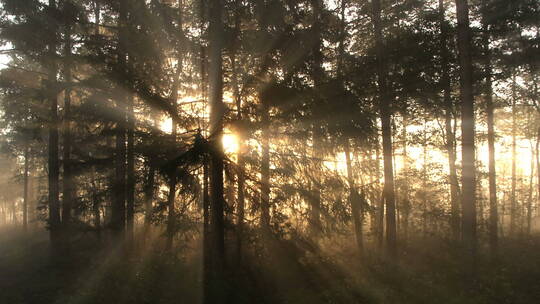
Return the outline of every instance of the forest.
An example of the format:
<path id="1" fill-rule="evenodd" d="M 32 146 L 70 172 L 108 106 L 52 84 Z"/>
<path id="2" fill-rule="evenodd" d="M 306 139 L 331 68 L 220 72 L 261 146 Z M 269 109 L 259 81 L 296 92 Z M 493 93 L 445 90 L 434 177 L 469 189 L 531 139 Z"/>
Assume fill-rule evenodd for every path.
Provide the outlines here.
<path id="1" fill-rule="evenodd" d="M 0 0 L 0 304 L 15 304 L 292 303 L 509 303 L 540 303 L 540 0 Z"/>

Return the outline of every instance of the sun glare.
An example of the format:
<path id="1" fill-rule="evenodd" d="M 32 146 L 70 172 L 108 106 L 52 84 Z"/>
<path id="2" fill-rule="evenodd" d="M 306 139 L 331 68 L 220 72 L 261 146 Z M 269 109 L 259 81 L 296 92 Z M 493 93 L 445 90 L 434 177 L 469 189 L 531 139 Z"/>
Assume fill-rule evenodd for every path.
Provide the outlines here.
<path id="1" fill-rule="evenodd" d="M 238 139 L 236 135 L 232 133 L 225 133 L 222 138 L 222 142 L 225 153 L 236 153 L 238 150 L 239 146 Z"/>
<path id="2" fill-rule="evenodd" d="M 160 121 L 159 125 L 159 129 L 166 133 L 172 133 L 172 120 L 170 117 L 166 117 L 161 120 Z"/>

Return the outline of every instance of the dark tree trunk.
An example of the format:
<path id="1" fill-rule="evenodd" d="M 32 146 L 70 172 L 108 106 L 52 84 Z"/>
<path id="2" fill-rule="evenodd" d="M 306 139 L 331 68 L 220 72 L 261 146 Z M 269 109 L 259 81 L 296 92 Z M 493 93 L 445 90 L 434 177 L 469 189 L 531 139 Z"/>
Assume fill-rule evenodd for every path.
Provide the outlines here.
<path id="1" fill-rule="evenodd" d="M 171 249 L 173 244 L 173 240 L 175 232 L 175 228 L 174 224 L 176 219 L 175 198 L 176 200 L 176 188 L 177 184 L 176 167 L 170 172 L 169 179 L 169 189 L 167 201 L 168 216 L 167 219 L 167 241 L 166 246 L 167 250 Z M 177 128 L 178 122 L 175 115 L 172 119 L 172 127 L 171 142 L 174 148 L 176 146 L 177 134 Z M 175 79 L 175 84 L 173 87 L 173 95 L 172 99 L 174 103 L 176 103 L 177 98 L 177 94 L 178 86 L 177 88 L 178 78 Z M 172 105 L 176 110 L 176 104 Z M 178 77 L 178 72 L 176 76 Z"/>
<path id="2" fill-rule="evenodd" d="M 406 182 L 404 184 L 403 192 L 402 213 L 401 211 L 402 217 L 403 237 L 402 244 L 406 243 L 409 237 L 409 225 L 410 209 L 409 186 L 410 185 Z M 407 147 L 408 144 L 407 135 L 408 118 L 406 113 L 404 113 L 403 118 L 403 131 L 402 135 L 403 145 L 403 176 L 407 182 L 408 180 L 409 163 Z"/>
<path id="3" fill-rule="evenodd" d="M 455 135 L 452 125 L 453 107 L 453 103 L 451 97 L 451 82 L 449 74 L 449 54 L 448 45 L 449 33 L 448 24 L 445 18 L 445 9 L 443 0 L 439 0 L 439 11 L 441 38 L 440 48 L 441 56 L 441 69 L 442 75 L 441 79 L 443 91 L 444 113 L 445 118 L 446 148 L 448 156 L 449 174 L 448 178 L 450 186 L 451 212 L 450 224 L 453 239 L 458 240 L 460 236 L 460 212 L 458 194 L 459 181 L 458 180 L 456 166 Z"/>
<path id="4" fill-rule="evenodd" d="M 134 100 L 133 96 L 128 96 L 127 101 L 128 102 L 127 107 L 127 162 L 126 199 L 127 235 L 129 240 L 132 241 L 134 236 L 134 221 L 135 189 L 135 164 L 134 141 L 135 120 L 134 107 Z"/>
<path id="5" fill-rule="evenodd" d="M 384 194 L 382 190 L 381 192 L 380 185 L 381 174 L 380 165 L 380 153 L 379 136 L 377 133 L 377 141 L 375 151 L 376 156 L 375 173 L 375 177 L 378 190 L 375 195 L 375 198 L 377 206 L 375 211 L 375 215 L 374 224 L 375 228 L 374 231 L 376 236 L 377 246 L 381 251 L 382 249 L 384 238 L 384 226 L 385 204 Z"/>
<path id="6" fill-rule="evenodd" d="M 209 10 L 209 69 L 208 73 L 209 83 L 210 127 L 209 141 L 212 148 L 211 157 L 210 180 L 210 207 L 211 219 L 210 226 L 211 236 L 210 241 L 211 256 L 210 283 L 205 293 L 205 303 L 221 303 L 225 301 L 224 289 L 222 289 L 224 277 L 225 265 L 224 222 L 223 172 L 224 167 L 223 160 L 223 149 L 222 142 L 224 109 L 223 100 L 222 48 L 223 46 L 223 35 L 222 10 L 223 4 L 221 0 L 217 0 L 208 2 Z"/>
<path id="7" fill-rule="evenodd" d="M 176 150 L 178 121 L 178 104 L 177 106 L 178 98 L 178 92 L 180 85 L 180 76 L 183 68 L 182 59 L 183 35 L 182 13 L 181 0 L 178 1 L 179 8 L 178 13 L 179 40 L 179 44 L 176 48 L 178 61 L 173 81 L 171 99 L 174 116 L 172 119 L 172 128 L 171 141 L 174 151 Z M 170 176 L 169 185 L 168 204 L 167 202 L 168 209 L 167 232 L 167 242 L 166 246 L 169 251 L 172 248 L 175 231 L 176 211 L 175 206 L 177 182 L 176 169 L 175 167 Z"/>
<path id="8" fill-rule="evenodd" d="M 530 165 L 529 188 L 528 199 L 526 207 L 526 236 L 530 236 L 531 232 L 532 218 L 532 214 L 533 192 L 533 186 L 534 174 L 535 160 L 534 158 L 535 152 L 532 139 L 531 138 L 530 143 L 531 158 Z"/>
<path id="9" fill-rule="evenodd" d="M 375 36 L 375 45 L 377 57 L 377 71 L 379 91 L 379 108 L 381 120 L 383 147 L 384 181 L 383 195 L 386 206 L 386 241 L 387 251 L 390 257 L 394 258 L 397 256 L 396 221 L 395 215 L 396 211 L 395 204 L 394 179 L 392 157 L 393 153 L 392 140 L 391 117 L 391 98 L 390 89 L 387 83 L 387 76 L 386 59 L 384 53 L 384 49 L 381 16 L 381 0 L 372 0 L 372 5 L 373 21 Z"/>
<path id="10" fill-rule="evenodd" d="M 537 200 L 537 206 L 540 206 L 540 204 L 538 201 L 540 201 L 540 126 L 537 131 L 536 146 L 535 145 L 536 157 L 536 163 L 537 173 L 536 171 L 537 177 L 537 196 L 538 194 Z"/>
<path id="11" fill-rule="evenodd" d="M 28 231 L 28 215 L 29 187 L 29 145 L 28 140 L 25 144 L 24 157 L 24 174 L 23 179 L 24 177 L 23 186 L 23 229 L 25 233 Z"/>
<path id="12" fill-rule="evenodd" d="M 152 159 L 148 160 L 148 173 L 144 189 L 144 212 L 145 210 L 144 223 L 146 232 L 148 232 L 151 223 L 153 208 L 153 202 L 155 190 L 155 177 L 156 169 L 155 162 L 152 157 Z"/>
<path id="13" fill-rule="evenodd" d="M 427 183 L 428 179 L 427 168 L 428 168 L 427 155 L 428 152 L 427 147 L 427 117 L 424 117 L 423 131 L 422 148 L 422 155 L 423 159 L 422 164 L 422 183 L 421 181 L 422 189 L 422 232 L 424 238 L 428 236 L 428 200 L 427 196 L 428 192 L 428 187 Z"/>
<path id="14" fill-rule="evenodd" d="M 117 89 L 118 91 L 118 99 L 116 103 L 117 118 L 115 134 L 115 172 L 114 195 L 114 199 L 111 210 L 111 221 L 110 225 L 116 237 L 123 240 L 125 231 L 126 213 L 126 129 L 125 125 L 126 117 L 126 106 L 128 97 L 125 91 L 126 87 L 119 84 Z M 126 65 L 127 49 L 126 43 L 127 11 L 127 0 L 120 0 L 119 23 L 119 68 L 124 69 Z"/>
<path id="15" fill-rule="evenodd" d="M 74 184 L 71 155 L 72 147 L 71 124 L 71 91 L 70 86 L 72 81 L 71 60 L 71 29 L 68 25 L 65 30 L 65 46 L 64 53 L 65 57 L 64 62 L 64 75 L 67 86 L 64 92 L 64 110 L 63 133 L 63 187 L 62 210 L 62 222 L 66 233 L 68 229 L 71 222 L 72 211 L 74 199 Z"/>
<path id="16" fill-rule="evenodd" d="M 511 180 L 511 188 L 510 221 L 510 226 L 509 235 L 514 237 L 516 230 L 516 215 L 517 211 L 516 190 L 517 181 L 516 168 L 516 77 L 514 72 L 512 79 L 512 83 L 511 87 L 512 93 L 512 102 L 511 106 L 512 116 L 512 128 L 511 132 L 512 140 L 511 148 L 512 152 L 512 157 Z"/>
<path id="17" fill-rule="evenodd" d="M 96 168 L 93 166 L 91 176 L 93 188 L 93 197 L 92 210 L 94 223 L 94 227 L 96 230 L 98 237 L 101 237 L 101 213 L 100 209 L 101 205 L 97 195 L 98 188 L 95 184 L 95 177 L 94 173 Z M 94 35 L 99 35 L 100 18 L 100 14 L 101 8 L 99 0 L 94 0 L 94 10 L 95 22 L 96 24 L 94 30 Z"/>
<path id="18" fill-rule="evenodd" d="M 475 127 L 474 108 L 471 47 L 471 35 L 469 25 L 469 9 L 467 0 L 456 0 L 458 27 L 457 32 L 457 36 L 459 59 L 461 110 L 462 120 L 461 124 L 462 138 L 462 209 L 462 239 L 464 247 L 466 263 L 471 271 L 475 264 L 477 244 L 476 209 L 475 144 Z"/>
<path id="19" fill-rule="evenodd" d="M 349 186 L 349 201 L 351 205 L 352 215 L 354 224 L 356 241 L 360 255 L 363 255 L 363 212 L 362 208 L 363 198 L 363 192 L 361 197 L 356 188 L 353 175 L 352 168 L 352 163 L 350 153 L 350 144 L 347 138 L 344 143 L 344 150 L 346 159 L 347 177 L 348 182 Z"/>
<path id="20" fill-rule="evenodd" d="M 313 185 L 311 202 L 310 225 L 310 231 L 313 237 L 319 236 L 321 229 L 321 221 L 320 217 L 321 205 L 321 183 L 322 155 L 322 145 L 323 133 L 320 124 L 315 117 L 315 122 L 312 126 L 313 142 L 313 150 L 312 154 L 313 158 L 315 183 Z M 319 0 L 312 0 L 311 4 L 313 12 L 313 19 L 312 30 L 315 37 L 315 42 L 312 49 L 313 63 L 312 72 L 311 70 L 315 92 L 321 89 L 324 73 L 322 66 L 323 62 L 322 45 L 322 24 L 321 24 L 323 9 L 323 1 Z M 315 108 L 322 101 L 316 97 L 315 102 Z"/>
<path id="21" fill-rule="evenodd" d="M 211 272 L 211 242 L 210 219 L 210 189 L 209 180 L 210 170 L 208 153 L 204 155 L 203 162 L 202 191 L 203 230 L 203 277 L 204 303 L 212 303 L 211 291 L 211 283 L 212 279 Z M 202 99 L 209 102 L 208 97 L 209 81 L 207 72 L 208 68 L 207 47 L 201 44 L 200 49 L 200 68 Z M 200 30 L 204 31 L 205 24 L 208 19 L 207 12 L 207 0 L 199 0 Z"/>
<path id="22" fill-rule="evenodd" d="M 310 218 L 310 232 L 313 237 L 320 235 L 322 229 L 320 216 L 321 212 L 321 185 L 322 153 L 321 154 L 322 144 L 322 133 L 319 126 L 315 125 L 313 127 L 313 159 L 314 167 L 315 183 L 313 183 L 311 203 Z"/>
<path id="23" fill-rule="evenodd" d="M 488 27 L 484 26 L 484 40 L 486 72 L 485 87 L 486 91 L 485 94 L 488 135 L 489 162 L 488 166 L 489 186 L 489 204 L 490 208 L 489 225 L 489 242 L 491 251 L 493 255 L 496 255 L 498 248 L 498 211 L 497 198 L 496 175 L 495 145 L 494 116 L 494 106 L 493 101 L 492 78 L 491 51 L 489 45 L 490 40 Z"/>
<path id="24" fill-rule="evenodd" d="M 242 103 L 238 80 L 239 73 L 237 63 L 237 48 L 234 47 L 231 54 L 232 76 L 233 96 L 237 112 L 237 119 L 239 127 L 237 130 L 237 134 L 239 145 L 237 153 L 237 205 L 236 209 L 237 217 L 236 228 L 237 236 L 236 240 L 237 262 L 240 263 L 242 259 L 242 245 L 245 211 L 245 195 L 244 191 L 245 183 L 245 168 L 244 151 L 245 147 L 243 142 L 245 135 L 244 136 L 245 131 L 242 123 L 243 119 L 242 114 Z M 236 7 L 235 15 L 234 38 L 235 44 L 239 42 L 240 26 L 239 1 L 234 2 Z"/>
<path id="25" fill-rule="evenodd" d="M 262 120 L 263 124 L 262 129 L 262 148 L 261 171 L 261 228 L 264 235 L 268 237 L 270 233 L 270 170 L 269 135 L 269 109 L 266 103 L 263 100 L 262 111 Z"/>
<path id="26" fill-rule="evenodd" d="M 59 233 L 61 222 L 60 216 L 59 193 L 59 145 L 58 122 L 57 77 L 58 68 L 56 62 L 57 38 L 57 34 L 55 33 L 53 41 L 48 45 L 48 49 L 50 60 L 48 67 L 48 78 L 47 97 L 50 104 L 49 136 L 48 151 L 48 183 L 49 223 L 50 236 L 53 250 L 58 249 Z M 56 0 L 49 0 L 49 6 L 52 11 L 56 9 Z M 56 26 L 53 28 L 56 30 Z"/>

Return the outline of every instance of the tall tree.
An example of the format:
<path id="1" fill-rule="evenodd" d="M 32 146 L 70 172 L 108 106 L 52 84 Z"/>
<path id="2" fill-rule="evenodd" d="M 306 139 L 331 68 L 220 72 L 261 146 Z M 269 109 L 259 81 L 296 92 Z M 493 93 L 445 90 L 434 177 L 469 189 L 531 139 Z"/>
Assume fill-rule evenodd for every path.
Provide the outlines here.
<path id="1" fill-rule="evenodd" d="M 210 128 L 209 140 L 211 148 L 210 183 L 210 210 L 211 216 L 210 227 L 211 239 L 210 237 L 211 263 L 210 276 L 211 281 L 209 285 L 210 289 L 205 292 L 205 303 L 221 303 L 225 301 L 219 289 L 215 290 L 221 284 L 223 284 L 225 263 L 224 224 L 223 170 L 223 148 L 222 143 L 223 125 L 223 121 L 225 109 L 223 103 L 223 81 L 222 62 L 223 34 L 223 24 L 222 20 L 223 2 L 219 0 L 208 2 L 209 14 L 209 63 L 208 76 L 209 82 Z"/>
<path id="2" fill-rule="evenodd" d="M 517 146 L 516 137 L 516 75 L 514 70 L 512 76 L 511 91 L 511 137 L 512 141 L 511 146 L 511 160 L 512 164 L 511 171 L 511 181 L 510 214 L 510 229 L 509 233 L 513 237 L 516 231 L 517 211 L 516 186 L 517 188 L 516 161 L 516 150 Z"/>
<path id="3" fill-rule="evenodd" d="M 115 171 L 114 194 L 114 199 L 111 210 L 111 221 L 110 225 L 117 237 L 123 238 L 124 236 L 126 217 L 126 128 L 125 124 L 128 98 L 126 81 L 118 84 L 117 88 L 116 103 L 116 107 L 117 115 L 115 131 Z M 127 62 L 127 44 L 128 6 L 128 0 L 120 0 L 119 7 L 118 27 L 119 31 L 118 40 L 118 64 L 117 68 L 121 74 L 126 68 Z"/>
<path id="4" fill-rule="evenodd" d="M 445 123 L 446 142 L 445 144 L 448 156 L 451 212 L 451 228 L 454 239 L 459 239 L 460 231 L 460 212 L 458 196 L 459 181 L 457 177 L 456 162 L 456 153 L 454 148 L 455 142 L 455 135 L 452 127 L 453 105 L 451 94 L 451 79 L 449 73 L 450 65 L 449 67 L 450 56 L 448 44 L 449 34 L 449 25 L 445 18 L 446 11 L 443 0 L 439 0 L 439 17 L 441 36 L 440 34 L 441 70 L 442 74 L 441 83 L 443 90 L 443 95 Z"/>
<path id="5" fill-rule="evenodd" d="M 459 64 L 460 86 L 461 116 L 462 151 L 462 239 L 467 261 L 468 259 L 472 267 L 475 262 L 477 246 L 476 207 L 476 182 L 475 151 L 475 128 L 474 105 L 473 88 L 471 32 L 469 24 L 469 6 L 467 0 L 456 0 L 457 16 L 458 25 L 457 34 Z"/>
<path id="6" fill-rule="evenodd" d="M 350 188 L 349 193 L 349 202 L 351 205 L 352 214 L 356 240 L 359 251 L 362 256 L 363 253 L 363 220 L 363 212 L 362 208 L 363 198 L 363 192 L 362 196 L 358 193 L 355 184 L 352 169 L 352 164 L 350 152 L 350 144 L 347 139 L 344 144 L 345 154 L 346 159 L 347 179 Z"/>
<path id="7" fill-rule="evenodd" d="M 57 75 L 58 71 L 57 56 L 57 45 L 58 35 L 57 30 L 58 26 L 56 20 L 52 18 L 57 8 L 55 0 L 48 0 L 50 12 L 49 19 L 52 31 L 50 41 L 48 45 L 48 76 L 47 97 L 50 107 L 49 130 L 48 155 L 48 185 L 49 191 L 48 195 L 49 207 L 49 226 L 52 245 L 53 250 L 57 248 L 57 241 L 59 241 L 59 231 L 61 223 L 59 199 L 59 145 L 58 122 L 58 94 Z"/>
<path id="8" fill-rule="evenodd" d="M 311 202 L 311 210 L 310 219 L 311 231 L 314 236 L 318 236 L 321 230 L 320 212 L 321 208 L 321 181 L 322 171 L 321 173 L 323 155 L 322 151 L 323 133 L 321 122 L 315 118 L 312 127 L 313 157 L 315 168 L 315 181 L 313 184 L 313 190 Z M 312 0 L 311 4 L 313 12 L 313 19 L 312 30 L 315 41 L 312 48 L 313 64 L 311 72 L 313 80 L 314 88 L 316 94 L 314 106 L 315 107 L 322 102 L 320 91 L 323 84 L 324 71 L 322 67 L 323 62 L 322 43 L 322 22 L 324 5 L 322 0 Z"/>
<path id="9" fill-rule="evenodd" d="M 372 20 L 375 36 L 375 45 L 377 60 L 377 75 L 379 102 L 379 109 L 381 120 L 384 173 L 384 182 L 383 195 L 386 208 L 386 244 L 389 256 L 393 257 L 397 256 L 396 222 L 395 213 L 396 215 L 395 202 L 393 162 L 392 157 L 393 153 L 392 140 L 391 113 L 391 99 L 390 88 L 387 81 L 387 71 L 384 46 L 383 27 L 381 19 L 381 0 L 372 0 Z"/>
<path id="10" fill-rule="evenodd" d="M 30 146 L 28 140 L 26 140 L 24 150 L 24 162 L 23 185 L 23 228 L 24 232 L 28 232 L 28 219 L 29 197 L 29 168 Z"/>
<path id="11" fill-rule="evenodd" d="M 488 133 L 488 142 L 489 158 L 488 162 L 489 194 L 489 204 L 490 208 L 489 225 L 489 241 L 491 252 L 496 255 L 498 247 L 498 212 L 497 197 L 495 148 L 495 132 L 494 128 L 495 124 L 494 117 L 493 91 L 492 84 L 492 74 L 493 74 L 490 44 L 490 32 L 489 25 L 485 23 L 483 34 L 483 44 L 485 55 L 485 97 L 487 121 Z"/>
<path id="12" fill-rule="evenodd" d="M 72 149 L 71 122 L 72 118 L 71 101 L 72 89 L 71 91 L 72 73 L 72 48 L 71 27 L 68 20 L 64 26 L 64 71 L 63 69 L 65 83 L 64 98 L 63 137 L 63 170 L 62 217 L 62 222 L 65 229 L 69 229 L 74 198 L 74 182 L 72 160 Z M 66 6 L 66 1 L 63 1 L 64 10 Z"/>

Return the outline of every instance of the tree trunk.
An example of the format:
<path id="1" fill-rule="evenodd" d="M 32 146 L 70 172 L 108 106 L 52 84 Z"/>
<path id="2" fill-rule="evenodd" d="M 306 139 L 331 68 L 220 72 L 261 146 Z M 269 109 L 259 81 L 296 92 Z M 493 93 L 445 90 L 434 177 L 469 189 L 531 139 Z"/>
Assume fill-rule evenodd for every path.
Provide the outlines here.
<path id="1" fill-rule="evenodd" d="M 145 215 L 144 220 L 145 228 L 148 232 L 149 227 L 151 224 L 151 218 L 153 210 L 153 201 L 155 189 L 155 177 L 156 169 L 155 162 L 152 158 L 148 162 L 148 174 L 147 179 L 145 184 L 144 197 L 144 205 Z"/>
<path id="2" fill-rule="evenodd" d="M 24 157 L 24 174 L 23 179 L 24 177 L 23 186 L 23 229 L 25 233 L 28 231 L 28 205 L 29 197 L 28 199 L 29 185 L 29 144 L 28 139 L 25 144 Z"/>
<path id="3" fill-rule="evenodd" d="M 471 271 L 475 264 L 477 243 L 476 224 L 476 211 L 475 144 L 475 127 L 474 108 L 471 47 L 471 35 L 469 25 L 469 9 L 467 0 L 456 0 L 458 26 L 457 33 L 459 60 L 461 111 L 462 119 L 461 127 L 462 137 L 462 230 L 462 239 L 464 247 L 466 263 Z"/>
<path id="4" fill-rule="evenodd" d="M 172 171 L 169 176 L 169 191 L 167 201 L 168 216 L 167 219 L 167 241 L 166 246 L 167 250 L 171 250 L 173 243 L 173 238 L 175 233 L 175 229 L 174 225 L 176 218 L 175 207 L 176 189 L 177 181 L 176 172 L 176 168 L 170 170 Z M 175 115 L 172 119 L 172 127 L 171 142 L 174 148 L 176 146 L 177 134 L 177 128 L 178 122 Z M 175 111 L 177 106 L 176 104 L 178 87 L 178 71 L 173 86 L 173 95 L 172 99 L 174 104 L 173 105 Z"/>
<path id="5" fill-rule="evenodd" d="M 535 161 L 534 157 L 535 153 L 534 149 L 533 142 L 534 141 L 530 140 L 531 158 L 530 166 L 529 187 L 528 199 L 526 209 L 526 236 L 530 236 L 531 232 L 532 218 L 532 212 L 533 192 L 533 181 L 534 177 Z"/>
<path id="6" fill-rule="evenodd" d="M 517 181 L 516 170 L 516 105 L 516 79 L 515 72 L 512 76 L 512 83 L 511 87 L 512 93 L 512 102 L 511 106 L 512 116 L 512 128 L 511 132 L 512 140 L 511 148 L 512 152 L 512 158 L 511 181 L 511 194 L 510 217 L 510 230 L 509 232 L 510 236 L 514 236 L 516 231 L 516 215 L 517 211 L 516 190 Z"/>
<path id="7" fill-rule="evenodd" d="M 92 191 L 92 208 L 93 220 L 94 228 L 99 239 L 100 237 L 101 239 L 101 216 L 100 207 L 101 205 L 100 200 L 98 196 L 98 192 L 100 188 L 96 182 L 95 171 L 95 166 L 92 166 L 92 168 L 90 174 L 91 183 Z"/>
<path id="8" fill-rule="evenodd" d="M 117 89 L 118 91 L 118 99 L 116 103 L 116 107 L 118 118 L 117 118 L 115 134 L 115 172 L 114 199 L 111 210 L 111 221 L 110 225 L 115 236 L 123 240 L 124 236 L 126 217 L 126 129 L 125 125 L 126 117 L 126 106 L 128 97 L 123 86 L 119 85 Z M 127 48 L 126 44 L 127 10 L 127 0 L 120 0 L 119 23 L 119 65 L 122 70 L 126 67 Z"/>
<path id="9" fill-rule="evenodd" d="M 422 210 L 422 226 L 423 238 L 427 237 L 428 233 L 428 198 L 427 200 L 428 189 L 427 180 L 428 182 L 427 166 L 428 168 L 427 155 L 428 151 L 427 150 L 427 117 L 424 117 L 423 131 L 422 148 L 422 154 L 423 158 L 422 165 Z"/>
<path id="10" fill-rule="evenodd" d="M 385 200 L 383 191 L 380 191 L 380 181 L 381 177 L 380 172 L 381 174 L 380 165 L 380 155 L 379 136 L 377 133 L 377 141 L 375 151 L 376 156 L 375 173 L 376 183 L 378 187 L 378 192 L 375 198 L 377 202 L 377 207 L 375 211 L 375 222 L 374 220 L 375 227 L 375 231 L 377 243 L 377 247 L 382 250 L 383 243 L 384 239 L 384 226 L 385 204 Z"/>
<path id="11" fill-rule="evenodd" d="M 63 177 L 62 218 L 64 233 L 67 233 L 72 220 L 72 210 L 75 197 L 74 180 L 73 175 L 71 155 L 72 149 L 71 120 L 71 88 L 70 88 L 72 80 L 72 63 L 71 58 L 72 54 L 71 50 L 72 46 L 71 39 L 71 30 L 70 26 L 66 26 L 65 30 L 64 67 L 64 72 L 65 82 L 67 86 L 64 92 L 64 110 L 63 133 Z"/>
<path id="12" fill-rule="evenodd" d="M 409 237 L 409 227 L 410 207 L 411 209 L 409 194 L 409 186 L 408 182 L 404 183 L 403 193 L 402 212 L 401 211 L 402 216 L 403 238 L 402 243 L 405 244 Z M 403 115 L 403 130 L 402 134 L 403 146 L 403 178 L 408 181 L 409 162 L 408 157 L 407 144 L 408 146 L 407 136 L 408 116 L 406 112 Z"/>
<path id="13" fill-rule="evenodd" d="M 180 84 L 180 77 L 183 66 L 182 61 L 182 50 L 181 48 L 183 43 L 182 14 L 181 0 L 178 0 L 179 11 L 178 12 L 178 20 L 180 43 L 176 48 L 178 61 L 173 81 L 172 94 L 171 98 L 173 111 L 175 115 L 172 118 L 172 130 L 171 138 L 173 149 L 173 151 L 176 151 L 178 120 L 178 115 L 177 111 L 178 105 L 178 92 Z M 174 168 L 170 176 L 169 184 L 168 205 L 167 238 L 167 242 L 166 246 L 169 251 L 172 247 L 175 230 L 174 224 L 176 219 L 175 204 L 177 179 L 176 172 L 176 168 Z"/>
<path id="14" fill-rule="evenodd" d="M 127 162 L 126 199 L 127 235 L 129 241 L 133 241 L 134 233 L 134 221 L 135 189 L 135 164 L 134 141 L 135 122 L 134 103 L 134 97 L 130 95 L 127 99 L 128 104 L 127 105 Z"/>
<path id="15" fill-rule="evenodd" d="M 262 130 L 262 148 L 261 171 L 261 228 L 263 233 L 265 237 L 269 237 L 270 233 L 270 211 L 269 213 L 270 205 L 270 165 L 269 142 L 269 109 L 266 103 L 263 100 L 262 111 L 262 119 L 263 123 Z"/>
<path id="16" fill-rule="evenodd" d="M 94 223 L 94 227 L 99 238 L 101 237 L 101 214 L 100 209 L 101 205 L 96 193 L 98 189 L 95 183 L 95 177 L 94 173 L 96 168 L 93 166 L 92 168 L 91 177 L 93 188 L 93 199 L 92 210 Z M 99 35 L 100 18 L 100 14 L 101 8 L 99 0 L 94 0 L 94 15 L 96 24 L 94 30 L 94 35 Z"/>
<path id="17" fill-rule="evenodd" d="M 362 224 L 363 214 L 362 205 L 363 201 L 357 191 L 354 180 L 352 169 L 352 165 L 350 153 L 350 144 L 348 139 L 345 139 L 344 144 L 344 150 L 346 159 L 347 177 L 348 182 L 349 186 L 349 201 L 351 205 L 352 215 L 355 231 L 355 235 L 358 248 L 360 255 L 363 255 L 363 222 Z"/>
<path id="18" fill-rule="evenodd" d="M 536 145 L 535 149 L 536 153 L 536 163 L 537 173 L 536 171 L 537 177 L 537 196 L 538 194 L 537 201 L 537 208 L 538 206 L 539 208 L 540 204 L 538 201 L 540 200 L 540 126 L 537 131 Z"/>
<path id="19" fill-rule="evenodd" d="M 237 136 L 239 144 L 237 155 L 237 205 L 237 224 L 236 222 L 237 238 L 236 248 L 237 254 L 237 262 L 240 263 L 242 259 L 242 245 L 245 211 L 245 194 L 244 190 L 245 184 L 245 171 L 244 149 L 245 149 L 244 142 L 244 133 L 245 131 L 242 123 L 243 119 L 242 114 L 242 102 L 239 88 L 238 77 L 238 69 L 236 61 L 237 49 L 234 48 L 231 55 L 232 75 L 233 96 L 237 112 L 237 119 L 239 127 L 237 130 Z M 235 42 L 237 42 L 240 29 L 240 15 L 237 9 L 235 12 L 235 25 L 234 29 L 235 33 Z"/>
<path id="20" fill-rule="evenodd" d="M 208 70 L 209 86 L 210 122 L 210 134 L 209 139 L 212 150 L 211 156 L 210 181 L 210 207 L 211 219 L 210 226 L 211 236 L 210 240 L 211 256 L 211 267 L 210 271 L 211 281 L 208 286 L 210 287 L 205 293 L 205 303 L 221 303 L 225 301 L 224 292 L 220 287 L 223 283 L 224 278 L 225 258 L 224 231 L 224 217 L 223 213 L 224 209 L 223 186 L 223 150 L 222 141 L 224 108 L 223 101 L 222 46 L 223 48 L 222 0 L 217 0 L 208 2 L 209 8 L 209 72 Z"/>
<path id="21" fill-rule="evenodd" d="M 397 257 L 396 220 L 395 217 L 395 203 L 394 180 L 392 157 L 393 153 L 392 140 L 391 117 L 391 99 L 390 88 L 387 83 L 387 76 L 386 59 L 384 53 L 384 49 L 381 16 L 381 0 L 372 0 L 373 21 L 375 36 L 375 45 L 377 57 L 377 71 L 379 91 L 379 108 L 381 120 L 383 147 L 384 179 L 384 183 L 383 194 L 386 205 L 386 240 L 387 252 L 391 258 Z"/>
<path id="22" fill-rule="evenodd" d="M 47 97 L 50 103 L 49 139 L 48 148 L 48 181 L 49 223 L 50 237 L 53 251 L 58 249 L 59 233 L 61 222 L 60 216 L 59 193 L 59 145 L 58 122 L 57 77 L 57 73 L 58 69 L 56 61 L 57 40 L 57 35 L 55 32 L 54 39 L 48 46 L 49 55 L 51 60 L 48 67 L 48 88 Z M 56 9 L 56 0 L 49 0 L 49 6 L 52 11 Z"/>
<path id="23" fill-rule="evenodd" d="M 313 156 L 315 183 L 313 183 L 310 216 L 310 232 L 313 237 L 317 237 L 321 231 L 320 211 L 321 209 L 321 184 L 320 179 L 322 174 L 321 170 L 322 164 L 322 140 L 323 134 L 319 123 L 312 124 L 313 144 L 312 158 Z M 324 2 L 320 0 L 311 0 L 311 4 L 313 13 L 313 18 L 312 31 L 315 38 L 315 42 L 312 48 L 313 63 L 311 72 L 314 86 L 315 93 L 319 90 L 322 84 L 324 73 L 322 66 L 323 62 L 322 47 L 322 39 L 321 34 L 322 28 L 321 21 Z M 315 97 L 315 106 L 321 101 L 320 98 Z M 317 117 L 313 120 L 317 121 Z"/>
<path id="24" fill-rule="evenodd" d="M 489 225 L 489 243 L 492 254 L 496 255 L 498 248 L 498 215 L 496 177 L 495 142 L 494 117 L 493 90 L 492 89 L 492 80 L 491 51 L 489 45 L 490 39 L 487 25 L 484 28 L 484 46 L 486 54 L 486 83 L 485 81 L 486 90 L 485 94 L 488 134 L 488 139 L 489 161 L 488 167 L 489 185 L 489 204 L 490 208 Z"/>
<path id="25" fill-rule="evenodd" d="M 445 106 L 444 111 L 445 119 L 446 147 L 448 156 L 449 172 L 450 195 L 451 203 L 451 214 L 450 223 L 453 240 L 458 240 L 460 235 L 460 211 L 458 197 L 458 182 L 456 164 L 456 153 L 454 148 L 455 142 L 455 134 L 452 127 L 453 105 L 451 97 L 451 82 L 448 71 L 449 71 L 449 57 L 450 57 L 448 49 L 448 24 L 445 19 L 445 9 L 443 0 L 439 0 L 439 13 L 441 37 L 440 49 L 441 55 L 441 69 L 442 75 L 441 79 L 443 91 L 443 102 Z"/>

